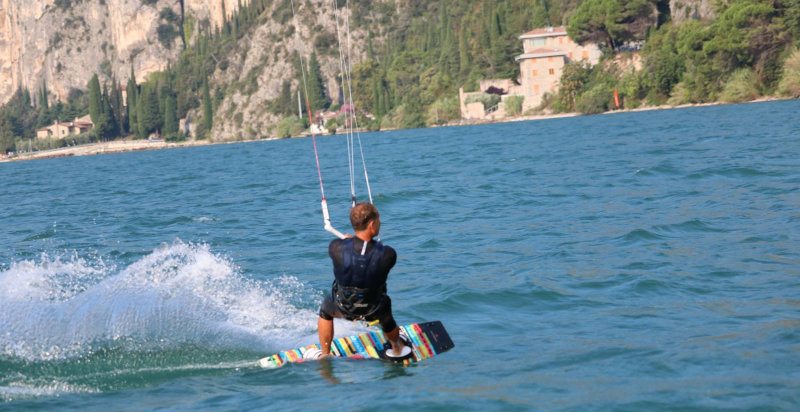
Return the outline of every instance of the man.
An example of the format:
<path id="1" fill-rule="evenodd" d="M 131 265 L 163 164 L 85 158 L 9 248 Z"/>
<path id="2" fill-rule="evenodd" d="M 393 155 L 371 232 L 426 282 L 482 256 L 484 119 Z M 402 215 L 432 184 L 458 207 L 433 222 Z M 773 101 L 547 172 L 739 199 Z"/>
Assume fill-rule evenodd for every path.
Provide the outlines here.
<path id="1" fill-rule="evenodd" d="M 386 356 L 403 359 L 411 353 L 410 343 L 400 336 L 400 331 L 392 315 L 390 298 L 387 294 L 386 282 L 389 272 L 396 262 L 397 256 L 395 250 L 372 239 L 379 234 L 381 222 L 377 209 L 370 203 L 362 202 L 352 208 L 350 214 L 351 223 L 356 236 L 333 240 L 329 246 L 329 254 L 333 262 L 335 279 L 331 293 L 324 298 L 319 311 L 318 330 L 322 356 L 328 356 L 334 332 L 333 318 L 358 319 L 369 321 L 378 321 L 392 348 L 386 351 Z"/>

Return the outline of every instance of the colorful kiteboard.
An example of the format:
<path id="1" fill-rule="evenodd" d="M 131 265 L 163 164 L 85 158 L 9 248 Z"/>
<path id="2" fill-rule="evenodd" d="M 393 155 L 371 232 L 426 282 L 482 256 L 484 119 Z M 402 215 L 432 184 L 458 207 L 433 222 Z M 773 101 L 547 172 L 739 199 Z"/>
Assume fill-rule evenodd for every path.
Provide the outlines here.
<path id="1" fill-rule="evenodd" d="M 391 346 L 381 331 L 363 333 L 356 335 L 334 339 L 332 343 L 331 354 L 337 357 L 352 359 L 378 359 L 386 361 L 391 361 L 408 365 L 430 358 L 453 348 L 454 344 L 440 321 L 422 323 L 400 326 L 413 344 L 413 350 L 410 356 L 400 361 L 389 359 L 385 353 Z M 320 347 L 318 343 L 294 349 L 288 350 L 258 360 L 259 365 L 264 368 L 277 368 L 289 363 L 301 362 L 309 360 L 303 356 L 310 351 L 317 352 Z"/>

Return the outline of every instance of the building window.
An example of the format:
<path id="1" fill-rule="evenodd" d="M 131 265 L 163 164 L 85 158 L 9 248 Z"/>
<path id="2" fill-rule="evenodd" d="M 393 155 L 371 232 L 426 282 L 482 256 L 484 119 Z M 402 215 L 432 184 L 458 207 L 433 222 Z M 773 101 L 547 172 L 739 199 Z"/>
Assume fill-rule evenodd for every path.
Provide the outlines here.
<path id="1" fill-rule="evenodd" d="M 547 60 L 548 62 L 552 62 L 553 60 L 552 56 L 548 57 Z"/>
<path id="2" fill-rule="evenodd" d="M 563 39 L 563 37 L 559 37 L 559 44 L 563 44 L 564 37 Z"/>
<path id="3" fill-rule="evenodd" d="M 582 53 L 582 57 L 584 58 L 588 58 L 589 56 L 588 50 L 583 50 Z"/>
<path id="4" fill-rule="evenodd" d="M 538 75 L 538 70 L 533 70 L 532 72 L 532 76 L 534 76 L 534 77 Z"/>
<path id="5" fill-rule="evenodd" d="M 549 74 L 552 75 L 556 74 L 555 73 L 554 69 L 552 68 L 549 69 Z"/>
<path id="6" fill-rule="evenodd" d="M 534 85 L 534 94 L 537 95 L 539 94 L 540 86 L 538 85 Z"/>
<path id="7" fill-rule="evenodd" d="M 568 53 L 568 58 L 571 59 L 573 59 L 573 53 L 571 52 Z"/>
<path id="8" fill-rule="evenodd" d="M 543 38 L 537 38 L 535 39 L 534 40 L 534 46 L 544 46 L 545 44 L 545 39 Z"/>

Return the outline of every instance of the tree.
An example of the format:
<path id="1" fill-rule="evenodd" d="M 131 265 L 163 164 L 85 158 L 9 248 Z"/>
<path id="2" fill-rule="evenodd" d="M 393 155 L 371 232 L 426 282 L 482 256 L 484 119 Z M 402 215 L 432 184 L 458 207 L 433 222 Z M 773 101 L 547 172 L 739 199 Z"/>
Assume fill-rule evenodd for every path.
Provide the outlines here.
<path id="1" fill-rule="evenodd" d="M 612 49 L 628 41 L 644 39 L 649 27 L 656 26 L 658 22 L 657 18 L 656 7 L 658 0 L 588 0 L 580 6 L 570 20 L 567 28 L 568 36 L 580 45 L 589 42 L 603 44 Z"/>
<path id="2" fill-rule="evenodd" d="M 534 0 L 532 13 L 531 28 L 540 28 L 545 27 L 550 25 L 549 15 L 547 2 L 544 0 Z"/>
<path id="3" fill-rule="evenodd" d="M 364 111 L 374 113 L 378 110 L 376 101 L 378 92 L 377 87 L 378 80 L 381 76 L 381 71 L 379 63 L 376 60 L 368 59 L 353 68 L 351 75 L 351 79 L 353 86 L 354 102 L 357 108 Z"/>
<path id="4" fill-rule="evenodd" d="M 137 136 L 140 138 L 146 138 L 152 133 L 158 131 L 161 127 L 162 114 L 159 110 L 159 104 L 156 90 L 157 84 L 145 83 L 141 87 L 140 94 L 137 100 L 137 123 L 138 129 Z"/>
<path id="5" fill-rule="evenodd" d="M 179 132 L 179 124 L 177 116 L 177 101 L 176 97 L 173 93 L 169 93 L 166 97 L 165 105 L 163 135 L 168 139 L 177 139 Z"/>
<path id="6" fill-rule="evenodd" d="M 210 133 L 213 125 L 213 116 L 212 103 L 209 88 L 207 76 L 204 75 L 203 78 L 202 93 L 203 103 L 203 123 L 204 129 L 206 133 Z"/>
<path id="7" fill-rule="evenodd" d="M 121 89 L 120 85 L 113 78 L 111 90 L 109 92 L 109 100 L 117 126 L 115 135 L 118 136 L 127 132 L 128 128 L 127 119 L 127 113 L 124 108 L 123 105 Z"/>
<path id="8" fill-rule="evenodd" d="M 41 88 L 40 97 L 40 107 L 47 109 L 49 108 L 48 97 L 46 82 L 46 80 L 43 80 Z"/>
<path id="9" fill-rule="evenodd" d="M 465 77 L 468 73 L 470 69 L 471 63 L 471 58 L 469 50 L 468 37 L 468 33 L 466 24 L 462 24 L 460 31 L 459 38 L 459 72 L 461 77 Z"/>
<path id="10" fill-rule="evenodd" d="M 564 65 L 563 73 L 560 81 L 561 85 L 558 92 L 558 97 L 559 109 L 562 111 L 576 111 L 576 104 L 579 94 L 584 91 L 584 86 L 591 80 L 592 69 L 587 63 L 575 62 L 571 62 Z"/>
<path id="11" fill-rule="evenodd" d="M 11 151 L 15 150 L 15 137 L 13 132 L 13 128 L 6 112 L 0 112 L 0 153 L 7 153 Z"/>
<path id="12" fill-rule="evenodd" d="M 126 87 L 126 91 L 128 118 L 128 127 L 127 131 L 130 133 L 138 133 L 137 115 L 136 104 L 138 92 L 138 88 L 133 67 L 131 64 L 131 73 Z"/>
<path id="13" fill-rule="evenodd" d="M 107 140 L 118 135 L 118 126 L 111 107 L 109 94 L 105 85 L 104 85 L 101 99 L 99 121 L 95 122 L 94 131 L 98 138 L 105 140 Z"/>
<path id="14" fill-rule="evenodd" d="M 319 110 L 327 108 L 331 102 L 330 98 L 326 95 L 326 90 L 319 63 L 315 52 L 312 53 L 308 61 L 307 86 L 307 90 L 309 102 L 312 110 Z"/>
<path id="15" fill-rule="evenodd" d="M 676 45 L 679 33 L 678 29 L 669 23 L 651 35 L 644 47 L 644 63 L 643 67 L 648 83 L 649 88 L 654 92 L 663 96 L 669 96 L 673 86 L 681 81 L 682 75 L 685 70 L 685 66 L 683 58 L 679 54 Z"/>
<path id="16" fill-rule="evenodd" d="M 93 132 L 99 139 L 107 139 L 115 135 L 115 130 L 116 126 L 112 111 L 108 99 L 108 92 L 104 85 L 102 92 L 97 75 L 96 73 L 90 80 L 89 85 L 89 109 L 90 117 L 94 125 Z"/>
<path id="17" fill-rule="evenodd" d="M 90 117 L 95 126 L 94 127 L 102 126 L 103 118 L 103 112 L 101 90 L 97 74 L 94 74 L 90 81 L 88 86 L 89 92 L 89 111 Z"/>

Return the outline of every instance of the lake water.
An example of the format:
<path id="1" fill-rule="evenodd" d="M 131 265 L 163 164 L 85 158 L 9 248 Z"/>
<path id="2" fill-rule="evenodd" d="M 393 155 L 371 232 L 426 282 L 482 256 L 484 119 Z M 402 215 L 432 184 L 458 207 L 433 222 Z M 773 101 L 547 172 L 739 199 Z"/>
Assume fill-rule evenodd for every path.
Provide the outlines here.
<path id="1" fill-rule="evenodd" d="M 319 189 L 311 139 L 284 140 L 0 164 L 0 409 L 119 410 L 601 410 L 799 410 L 800 398 L 800 100 L 483 125 L 362 134 L 375 203 L 382 212 L 382 240 L 398 250 L 399 260 L 388 281 L 398 322 L 443 321 L 457 346 L 451 351 L 409 368 L 373 361 L 311 362 L 268 371 L 253 365 L 263 355 L 316 341 L 316 310 L 333 277 L 326 249 L 331 236 L 322 230 Z M 317 138 L 334 226 L 348 230 L 349 180 L 344 136 Z M 336 322 L 337 336 L 365 330 L 362 325 Z"/>

